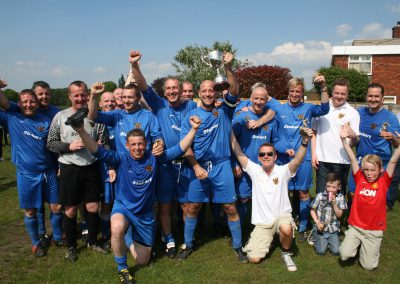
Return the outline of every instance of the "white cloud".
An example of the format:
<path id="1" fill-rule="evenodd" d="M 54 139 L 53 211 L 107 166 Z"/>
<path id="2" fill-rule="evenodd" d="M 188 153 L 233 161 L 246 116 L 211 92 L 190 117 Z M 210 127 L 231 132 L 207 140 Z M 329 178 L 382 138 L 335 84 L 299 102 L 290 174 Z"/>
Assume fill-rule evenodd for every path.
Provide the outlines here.
<path id="1" fill-rule="evenodd" d="M 390 11 L 394 13 L 400 14 L 400 4 L 396 4 L 389 6 Z"/>
<path id="2" fill-rule="evenodd" d="M 60 77 L 67 76 L 69 73 L 69 68 L 64 66 L 58 66 L 54 67 L 50 70 L 49 75 L 56 77 Z"/>
<path id="3" fill-rule="evenodd" d="M 362 30 L 359 34 L 354 37 L 357 39 L 388 39 L 392 37 L 392 32 L 391 28 L 385 28 L 382 24 L 378 23 L 371 23 L 366 25 L 365 25 Z"/>
<path id="4" fill-rule="evenodd" d="M 342 37 L 347 37 L 349 34 L 349 32 L 352 28 L 352 26 L 348 24 L 342 24 L 336 27 L 336 33 L 340 35 Z"/>
<path id="5" fill-rule="evenodd" d="M 155 79 L 160 77 L 164 77 L 168 75 L 174 75 L 175 73 L 175 69 L 172 65 L 171 63 L 166 63 L 148 62 L 150 63 L 145 63 L 140 66 L 143 73 L 146 78 L 147 82 L 151 82 Z"/>
<path id="6" fill-rule="evenodd" d="M 97 74 L 104 73 L 108 70 L 104 67 L 102 66 L 98 66 L 100 67 L 93 68 L 93 72 Z"/>
<path id="7" fill-rule="evenodd" d="M 256 65 L 277 65 L 283 67 L 289 68 L 294 77 L 303 77 L 310 86 L 313 75 L 316 69 L 322 66 L 329 66 L 332 52 L 332 45 L 330 42 L 322 41 L 306 41 L 297 43 L 287 42 L 274 48 L 271 52 L 259 52 L 255 54 L 251 54 L 246 56 L 240 56 L 239 60 L 243 60 L 247 59 Z"/>

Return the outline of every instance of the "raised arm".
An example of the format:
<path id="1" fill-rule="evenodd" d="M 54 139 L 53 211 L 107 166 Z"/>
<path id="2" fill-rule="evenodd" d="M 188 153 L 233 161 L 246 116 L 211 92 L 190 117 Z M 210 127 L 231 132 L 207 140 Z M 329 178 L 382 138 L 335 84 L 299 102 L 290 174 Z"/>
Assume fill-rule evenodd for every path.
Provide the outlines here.
<path id="1" fill-rule="evenodd" d="M 288 165 L 290 173 L 293 175 L 295 174 L 303 159 L 307 151 L 308 144 L 311 139 L 313 132 L 311 128 L 305 128 L 301 127 L 300 129 L 301 139 L 302 137 L 301 145 L 293 159 L 290 161 Z"/>
<path id="2" fill-rule="evenodd" d="M 88 104 L 89 114 L 88 112 L 88 117 L 89 119 L 94 121 L 97 118 L 98 106 L 97 98 L 104 92 L 104 88 L 105 88 L 104 84 L 100 82 L 95 82 L 91 87 L 91 92 Z"/>
<path id="3" fill-rule="evenodd" d="M 248 162 L 248 157 L 243 153 L 241 148 L 239 144 L 236 139 L 235 135 L 234 134 L 232 130 L 231 132 L 231 139 L 230 137 L 231 146 L 232 150 L 236 156 L 240 164 L 243 169 L 246 169 Z"/>
<path id="4" fill-rule="evenodd" d="M 321 103 L 325 103 L 329 102 L 329 97 L 328 90 L 325 78 L 323 75 L 319 75 L 314 78 L 314 83 L 315 83 L 320 86 L 321 96 Z"/>
<path id="5" fill-rule="evenodd" d="M 190 123 L 192 127 L 187 135 L 181 140 L 179 144 L 181 149 L 185 152 L 189 149 L 194 139 L 196 133 L 201 124 L 201 121 L 199 117 L 195 116 L 191 116 L 190 119 Z"/>
<path id="6" fill-rule="evenodd" d="M 1 89 L 6 87 L 7 86 L 7 82 L 4 80 L 0 78 L 0 108 L 5 109 L 3 110 L 8 110 L 10 108 L 10 104 L 8 99 L 4 94 Z"/>
<path id="7" fill-rule="evenodd" d="M 400 157 L 400 147 L 397 147 L 392 155 L 391 159 L 390 159 L 388 164 L 386 168 L 387 174 L 388 172 L 389 177 L 393 177 L 393 176 L 395 169 L 397 163 Z M 397 137 L 395 138 L 399 138 L 400 136 L 398 132 L 396 132 Z"/>
<path id="8" fill-rule="evenodd" d="M 142 54 L 137 50 L 131 50 L 129 54 L 129 60 L 131 67 L 131 72 L 134 79 L 138 86 L 141 91 L 146 91 L 148 87 L 147 83 L 140 69 L 139 65 L 139 61 L 141 58 Z"/>
<path id="9" fill-rule="evenodd" d="M 238 96 L 239 94 L 239 85 L 234 74 L 232 67 L 233 60 L 234 58 L 232 53 L 224 53 L 224 58 L 223 56 L 224 62 L 225 72 L 226 72 L 228 83 L 229 81 L 230 86 L 229 90 L 230 94 L 234 96 Z"/>
<path id="10" fill-rule="evenodd" d="M 83 124 L 81 124 L 81 125 L 77 127 L 73 127 L 74 129 L 79 135 L 82 141 L 88 150 L 92 153 L 93 153 L 97 152 L 98 148 L 99 147 L 97 142 L 85 131 Z"/>
<path id="11" fill-rule="evenodd" d="M 352 130 L 350 126 L 347 124 L 343 126 L 342 127 L 340 131 L 340 137 L 342 141 L 343 146 L 350 160 L 350 164 L 352 169 L 353 174 L 355 174 L 359 169 L 359 167 L 357 159 L 354 153 L 347 140 L 351 135 Z"/>

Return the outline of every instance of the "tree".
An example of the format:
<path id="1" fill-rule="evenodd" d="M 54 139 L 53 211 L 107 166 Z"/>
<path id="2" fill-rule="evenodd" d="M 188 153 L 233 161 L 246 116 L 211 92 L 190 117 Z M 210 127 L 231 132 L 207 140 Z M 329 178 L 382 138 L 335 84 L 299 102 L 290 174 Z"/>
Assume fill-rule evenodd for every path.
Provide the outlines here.
<path id="1" fill-rule="evenodd" d="M 5 89 L 3 92 L 3 93 L 8 99 L 8 100 L 16 102 L 19 100 L 18 95 L 19 93 L 16 91 L 12 89 Z"/>
<path id="2" fill-rule="evenodd" d="M 183 81 L 188 81 L 192 83 L 197 89 L 203 80 L 213 80 L 216 76 L 217 73 L 215 69 L 208 66 L 202 59 L 205 56 L 212 50 L 217 50 L 223 52 L 230 52 L 235 54 L 237 50 L 233 48 L 232 44 L 228 41 L 224 42 L 215 41 L 211 48 L 203 46 L 194 45 L 190 45 L 183 48 L 178 51 L 174 58 L 175 62 L 171 64 L 175 67 L 177 76 Z M 233 65 L 234 68 L 240 67 L 242 63 L 239 60 L 235 59 Z M 245 63 L 249 65 L 249 62 Z"/>
<path id="3" fill-rule="evenodd" d="M 66 88 L 58 88 L 54 89 L 51 89 L 51 103 L 62 108 L 66 107 L 70 105 L 70 101 L 68 98 L 68 89 Z"/>
<path id="4" fill-rule="evenodd" d="M 328 87 L 328 92 L 331 93 L 332 89 L 333 82 L 338 78 L 344 78 L 348 80 L 350 85 L 350 88 L 348 100 L 355 102 L 361 102 L 365 101 L 365 94 L 369 83 L 369 79 L 367 75 L 358 71 L 354 69 L 344 69 L 337 67 L 323 67 L 318 70 L 323 76 L 324 74 Z"/>
<path id="5" fill-rule="evenodd" d="M 121 76 L 118 80 L 118 88 L 124 88 L 125 85 L 125 81 L 126 82 L 123 74 L 121 74 Z"/>
<path id="6" fill-rule="evenodd" d="M 112 81 L 106 81 L 102 83 L 106 86 L 105 87 L 104 91 L 107 92 L 113 92 L 117 87 L 116 83 L 115 83 Z"/>
<path id="7" fill-rule="evenodd" d="M 256 83 L 259 82 L 266 84 L 269 95 L 270 95 L 277 99 L 283 99 L 287 97 L 288 91 L 287 83 L 292 77 L 290 69 L 277 66 L 272 66 L 265 65 L 261 66 L 256 66 L 246 67 L 238 69 L 235 73 L 240 87 L 240 97 L 247 98 L 251 95 L 251 86 Z"/>
<path id="8" fill-rule="evenodd" d="M 164 90 L 163 88 L 166 77 L 162 77 L 160 78 L 155 79 L 151 85 L 158 94 L 160 97 L 164 97 Z"/>

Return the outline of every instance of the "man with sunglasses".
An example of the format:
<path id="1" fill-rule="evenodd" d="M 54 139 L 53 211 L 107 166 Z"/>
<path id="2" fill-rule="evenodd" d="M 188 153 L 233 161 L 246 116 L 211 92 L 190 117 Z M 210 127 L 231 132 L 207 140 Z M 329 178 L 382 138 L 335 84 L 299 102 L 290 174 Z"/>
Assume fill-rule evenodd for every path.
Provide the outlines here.
<path id="1" fill-rule="evenodd" d="M 313 134 L 312 129 L 300 127 L 301 143 L 293 159 L 288 163 L 284 165 L 276 165 L 277 153 L 273 145 L 267 142 L 260 146 L 258 152 L 258 161 L 261 165 L 250 160 L 242 151 L 234 135 L 231 135 L 231 139 L 232 149 L 244 171 L 250 176 L 252 183 L 252 223 L 255 227 L 246 246 L 243 249 L 247 254 L 250 263 L 259 263 L 268 254 L 271 243 L 275 234 L 278 232 L 282 250 L 281 255 L 282 259 L 286 266 L 288 271 L 292 272 L 298 270 L 292 258 L 291 246 L 293 239 L 293 232 L 295 225 L 291 213 L 292 209 L 288 195 L 288 186 L 290 179 L 294 177 L 307 151 L 308 143 Z"/>

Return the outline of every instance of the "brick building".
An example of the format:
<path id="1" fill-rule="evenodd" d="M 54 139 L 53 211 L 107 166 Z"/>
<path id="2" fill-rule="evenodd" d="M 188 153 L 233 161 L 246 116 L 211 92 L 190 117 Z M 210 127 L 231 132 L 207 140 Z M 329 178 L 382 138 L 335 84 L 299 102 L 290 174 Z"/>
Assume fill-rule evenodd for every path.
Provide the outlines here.
<path id="1" fill-rule="evenodd" d="M 365 73 L 370 77 L 370 81 L 382 84 L 385 88 L 385 96 L 392 100 L 395 103 L 400 104 L 400 22 L 397 22 L 397 25 L 392 28 L 392 39 L 357 40 L 354 40 L 351 46 L 334 46 L 332 52 L 332 66 L 335 66 L 345 68 L 353 68 Z"/>

